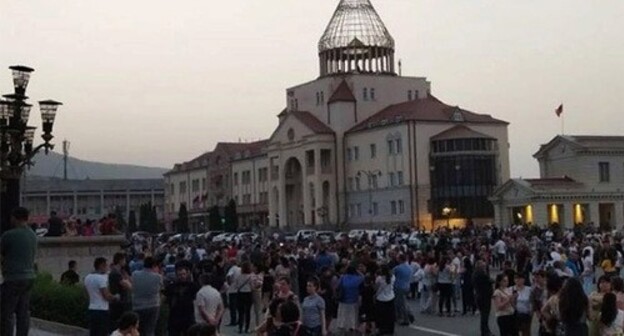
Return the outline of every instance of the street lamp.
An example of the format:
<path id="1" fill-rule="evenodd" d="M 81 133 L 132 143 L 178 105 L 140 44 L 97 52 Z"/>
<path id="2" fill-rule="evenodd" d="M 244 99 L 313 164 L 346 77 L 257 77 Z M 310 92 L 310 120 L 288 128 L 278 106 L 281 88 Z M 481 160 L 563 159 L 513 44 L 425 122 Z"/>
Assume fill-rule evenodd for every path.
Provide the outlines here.
<path id="1" fill-rule="evenodd" d="M 20 180 L 25 167 L 33 166 L 32 158 L 42 149 L 47 154 L 54 146 L 50 142 L 53 138 L 52 131 L 57 109 L 62 103 L 51 100 L 39 101 L 42 123 L 42 135 L 43 143 L 35 147 L 34 140 L 36 127 L 28 126 L 28 122 L 32 105 L 27 103 L 26 89 L 33 69 L 29 67 L 17 65 L 8 67 L 12 72 L 14 88 L 14 93 L 3 95 L 4 99 L 0 100 L 0 178 L 1 182 L 0 203 L 0 211 L 1 231 L 4 232 L 10 228 L 10 212 L 20 204 Z"/>
<path id="2" fill-rule="evenodd" d="M 382 172 L 379 170 L 371 170 L 365 171 L 360 169 L 357 173 L 358 177 L 364 175 L 367 177 L 368 181 L 368 188 L 369 204 L 368 208 L 370 225 L 372 228 L 373 220 L 372 201 L 372 197 L 373 177 L 381 176 Z"/>
<path id="3" fill-rule="evenodd" d="M 451 208 L 447 206 L 442 209 L 442 214 L 447 217 L 447 228 L 451 229 L 450 228 L 450 217 L 452 210 Z"/>

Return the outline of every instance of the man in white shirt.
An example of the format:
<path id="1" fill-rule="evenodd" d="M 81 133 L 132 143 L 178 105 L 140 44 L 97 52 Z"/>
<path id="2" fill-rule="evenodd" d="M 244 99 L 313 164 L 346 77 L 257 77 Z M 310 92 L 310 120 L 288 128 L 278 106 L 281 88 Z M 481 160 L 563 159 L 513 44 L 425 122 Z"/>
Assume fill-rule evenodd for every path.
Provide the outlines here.
<path id="1" fill-rule="evenodd" d="M 207 273 L 201 276 L 200 280 L 203 286 L 196 295 L 196 299 L 194 305 L 195 323 L 205 323 L 214 326 L 218 329 L 220 325 L 222 317 L 224 313 L 224 307 L 221 295 L 210 283 L 211 278 Z"/>
<path id="2" fill-rule="evenodd" d="M 502 268 L 502 263 L 506 260 L 507 246 L 505 242 L 504 242 L 502 238 L 498 238 L 500 239 L 497 241 L 493 247 L 494 251 L 495 251 L 497 260 L 496 260 L 499 267 Z"/>
<path id="3" fill-rule="evenodd" d="M 101 336 L 109 335 L 111 327 L 109 319 L 109 302 L 116 300 L 117 298 L 111 294 L 108 288 L 108 272 L 109 268 L 106 258 L 99 257 L 94 260 L 94 272 L 85 277 L 84 284 L 89 297 L 88 316 L 90 335 Z"/>
<path id="4" fill-rule="evenodd" d="M 230 321 L 228 326 L 238 326 L 237 313 L 237 289 L 232 285 L 234 281 L 241 273 L 241 269 L 236 263 L 236 259 L 234 258 L 229 261 L 233 264 L 229 269 L 226 275 L 226 280 L 228 287 L 227 291 L 228 295 L 228 305 L 230 313 Z"/>

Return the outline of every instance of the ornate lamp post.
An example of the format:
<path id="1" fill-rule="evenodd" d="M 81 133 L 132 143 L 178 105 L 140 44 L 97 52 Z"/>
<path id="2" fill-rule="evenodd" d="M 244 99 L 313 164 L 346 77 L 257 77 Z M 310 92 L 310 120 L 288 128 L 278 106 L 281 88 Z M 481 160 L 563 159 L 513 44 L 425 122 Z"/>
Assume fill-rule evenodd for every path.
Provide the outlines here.
<path id="1" fill-rule="evenodd" d="M 58 106 L 63 104 L 52 100 L 39 101 L 42 123 L 42 135 L 43 143 L 34 148 L 34 138 L 36 127 L 28 126 L 28 121 L 32 105 L 27 103 L 26 89 L 33 69 L 25 66 L 12 66 L 8 68 L 12 71 L 14 87 L 14 94 L 3 95 L 4 99 L 0 101 L 0 178 L 1 182 L 0 205 L 0 211 L 1 231 L 4 232 L 10 228 L 10 212 L 20 204 L 20 180 L 25 167 L 33 165 L 32 159 L 36 153 L 43 149 L 46 154 L 54 147 L 50 142 L 53 138 L 52 131 Z"/>
<path id="2" fill-rule="evenodd" d="M 450 216 L 451 218 L 452 209 L 451 208 L 447 206 L 442 209 L 442 213 L 447 219 L 447 228 L 450 229 Z"/>

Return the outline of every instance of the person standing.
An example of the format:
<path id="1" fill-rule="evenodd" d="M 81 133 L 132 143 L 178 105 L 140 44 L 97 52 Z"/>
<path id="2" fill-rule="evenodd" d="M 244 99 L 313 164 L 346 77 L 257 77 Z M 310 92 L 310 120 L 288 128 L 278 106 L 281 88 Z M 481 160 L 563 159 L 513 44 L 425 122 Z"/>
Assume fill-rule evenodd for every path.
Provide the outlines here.
<path id="1" fill-rule="evenodd" d="M 76 271 L 77 266 L 77 262 L 74 260 L 70 260 L 68 263 L 68 270 L 64 272 L 61 276 L 60 281 L 61 284 L 69 286 L 72 286 L 76 284 L 80 281 L 79 279 L 79 275 Z"/>
<path id="2" fill-rule="evenodd" d="M 243 333 L 243 326 L 246 334 L 249 332 L 250 324 L 250 317 L 252 302 L 251 283 L 252 277 L 251 270 L 251 266 L 249 262 L 244 262 L 241 266 L 241 271 L 234 280 L 232 286 L 236 294 L 237 298 L 236 297 L 237 306 L 231 309 L 237 309 L 238 313 L 238 323 L 239 333 Z"/>
<path id="3" fill-rule="evenodd" d="M 144 261 L 144 269 L 133 273 L 132 276 L 132 297 L 133 309 L 139 316 L 140 323 L 139 324 L 140 335 L 145 336 L 154 336 L 160 310 L 160 294 L 162 287 L 163 280 L 159 272 L 159 265 L 153 257 L 146 257 Z"/>
<path id="4" fill-rule="evenodd" d="M 105 336 L 109 334 L 110 326 L 109 307 L 109 303 L 117 299 L 110 293 L 108 286 L 108 275 L 109 267 L 106 259 L 102 257 L 97 257 L 94 262 L 94 272 L 86 276 L 84 282 L 89 297 L 88 316 L 89 336 Z"/>
<path id="5" fill-rule="evenodd" d="M 191 265 L 186 262 L 180 262 L 175 265 L 176 280 L 165 288 L 165 295 L 169 310 L 168 331 L 170 336 L 181 336 L 195 323 L 194 314 L 194 301 L 199 288 L 192 280 L 191 275 Z"/>
<path id="6" fill-rule="evenodd" d="M 110 303 L 109 307 L 111 327 L 111 331 L 117 329 L 119 320 L 124 313 L 132 310 L 132 305 L 130 301 L 130 292 L 132 289 L 132 284 L 129 276 L 125 269 L 126 265 L 126 254 L 119 252 L 114 254 L 113 259 L 113 263 L 110 267 L 110 271 L 108 278 L 109 289 L 112 295 L 119 295 L 119 300 L 114 302 Z"/>
<path id="7" fill-rule="evenodd" d="M 393 289 L 395 280 L 395 276 L 390 271 L 387 265 L 383 265 L 380 270 L 375 282 L 376 289 L 375 298 L 375 306 L 376 316 L 375 320 L 379 335 L 394 335 L 395 327 L 395 317 L 396 311 L 394 308 L 395 293 Z"/>
<path id="8" fill-rule="evenodd" d="M 410 311 L 407 302 L 407 296 L 409 292 L 412 275 L 412 268 L 407 262 L 405 255 L 401 254 L 398 258 L 399 264 L 394 268 L 393 272 L 396 280 L 394 284 L 396 317 L 402 326 L 409 325 L 410 321 L 409 320 Z"/>
<path id="9" fill-rule="evenodd" d="M 241 269 L 236 263 L 236 258 L 232 258 L 231 261 L 232 264 L 228 271 L 226 275 L 226 281 L 228 285 L 227 290 L 228 295 L 227 298 L 227 302 L 230 313 L 230 321 L 228 326 L 238 326 L 238 315 L 237 317 L 238 309 L 237 297 L 238 298 L 236 287 L 234 287 L 234 282 L 237 277 L 241 274 Z"/>
<path id="10" fill-rule="evenodd" d="M 25 336 L 29 333 L 30 321 L 30 297 L 35 277 L 34 261 L 37 249 L 37 237 L 28 224 L 29 213 L 27 209 L 21 207 L 14 209 L 11 215 L 11 222 L 14 228 L 5 232 L 1 238 L 2 273 L 4 280 L 1 287 L 0 335 L 13 335 L 14 326 L 18 336 Z M 13 324 L 13 314 L 15 314 L 16 325 Z"/>
<path id="11" fill-rule="evenodd" d="M 305 335 L 314 336 L 323 336 L 327 335 L 325 316 L 325 301 L 318 293 L 320 284 L 318 278 L 312 277 L 307 282 L 306 289 L 308 294 L 304 299 L 301 306 L 302 314 L 302 325 Z"/>
<path id="12" fill-rule="evenodd" d="M 195 322 L 207 324 L 216 327 L 218 330 L 221 323 L 221 320 L 225 310 L 221 294 L 218 290 L 213 287 L 211 283 L 215 280 L 210 278 L 212 277 L 207 274 L 203 274 L 200 278 L 200 283 L 204 286 L 197 292 L 194 304 L 194 312 Z"/>
<path id="13" fill-rule="evenodd" d="M 512 292 L 512 290 L 509 286 L 509 281 L 507 276 L 503 272 L 496 277 L 496 290 L 494 291 L 493 298 L 498 327 L 500 332 L 500 336 L 518 336 L 518 333 L 514 314 L 515 312 L 514 307 L 517 294 Z"/>
<path id="14" fill-rule="evenodd" d="M 489 318 L 491 309 L 492 295 L 493 297 L 492 281 L 486 271 L 486 265 L 484 261 L 480 260 L 476 262 L 475 271 L 473 277 L 473 284 L 475 292 L 475 300 L 480 313 L 480 328 L 481 336 L 490 336 L 492 333 L 489 328 Z"/>

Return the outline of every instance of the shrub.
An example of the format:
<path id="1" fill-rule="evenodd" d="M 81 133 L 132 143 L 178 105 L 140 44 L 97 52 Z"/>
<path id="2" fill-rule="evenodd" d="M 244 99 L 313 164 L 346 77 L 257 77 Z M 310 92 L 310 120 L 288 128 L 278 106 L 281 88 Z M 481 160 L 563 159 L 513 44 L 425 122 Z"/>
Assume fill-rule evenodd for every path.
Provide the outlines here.
<path id="1" fill-rule="evenodd" d="M 87 327 L 87 319 L 88 297 L 83 285 L 68 286 L 57 283 L 49 273 L 40 273 L 36 277 L 31 297 L 31 316 L 64 324 L 82 327 Z"/>

